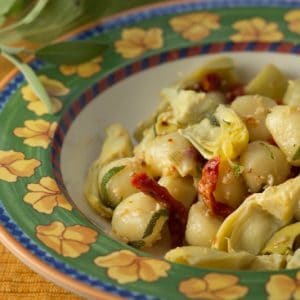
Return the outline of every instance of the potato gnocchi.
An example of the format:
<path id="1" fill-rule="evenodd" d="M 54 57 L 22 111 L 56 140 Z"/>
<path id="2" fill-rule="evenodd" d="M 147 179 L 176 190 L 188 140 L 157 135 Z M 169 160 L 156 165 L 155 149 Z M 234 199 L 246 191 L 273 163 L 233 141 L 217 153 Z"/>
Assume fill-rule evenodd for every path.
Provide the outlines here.
<path id="1" fill-rule="evenodd" d="M 102 217 L 110 220 L 114 236 L 133 247 L 148 250 L 162 240 L 170 240 L 170 247 L 164 255 L 167 260 L 196 267 L 259 270 L 272 270 L 300 267 L 300 79 L 289 80 L 275 65 L 266 65 L 250 82 L 241 82 L 232 58 L 220 56 L 174 84 L 161 90 L 159 107 L 149 118 L 138 125 L 134 134 L 136 141 L 135 146 L 128 132 L 121 124 L 113 124 L 108 127 L 100 156 L 91 166 L 86 179 L 84 194 L 91 207 Z"/>

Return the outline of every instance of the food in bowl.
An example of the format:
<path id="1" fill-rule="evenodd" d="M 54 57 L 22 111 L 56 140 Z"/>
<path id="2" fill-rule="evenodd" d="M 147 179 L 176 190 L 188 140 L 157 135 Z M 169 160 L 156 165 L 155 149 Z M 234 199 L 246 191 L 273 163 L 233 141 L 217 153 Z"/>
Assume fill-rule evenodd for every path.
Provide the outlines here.
<path id="1" fill-rule="evenodd" d="M 150 118 L 138 125 L 134 134 L 137 144 L 133 145 L 130 135 L 121 124 L 111 124 L 106 130 L 106 137 L 99 157 L 91 166 L 85 184 L 85 197 L 90 205 L 101 217 L 111 220 L 113 234 L 122 241 L 140 249 L 149 249 L 169 234 L 171 242 L 165 258 L 174 262 L 200 267 L 261 270 L 300 267 L 299 237 L 300 233 L 300 178 L 299 174 L 300 158 L 300 80 L 289 80 L 275 65 L 266 65 L 253 79 L 246 83 L 239 78 L 233 59 L 221 56 L 210 61 L 172 86 L 161 89 L 161 99 L 157 109 Z"/>

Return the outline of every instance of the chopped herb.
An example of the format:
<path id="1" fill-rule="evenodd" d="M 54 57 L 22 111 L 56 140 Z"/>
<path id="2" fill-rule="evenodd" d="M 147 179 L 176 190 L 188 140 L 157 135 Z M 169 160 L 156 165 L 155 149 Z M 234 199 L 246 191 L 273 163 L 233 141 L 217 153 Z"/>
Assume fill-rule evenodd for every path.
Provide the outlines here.
<path id="1" fill-rule="evenodd" d="M 300 159 L 300 148 L 299 146 L 292 159 L 292 160 L 296 160 Z"/>
<path id="2" fill-rule="evenodd" d="M 219 127 L 220 125 L 220 124 L 216 117 L 212 114 L 208 114 L 207 117 L 210 122 L 211 125 Z"/>
<path id="3" fill-rule="evenodd" d="M 275 160 L 273 159 L 275 159 L 274 156 L 273 152 L 271 150 L 268 146 L 268 145 L 262 142 L 259 143 L 264 147 L 265 147 L 265 149 L 269 152 L 271 159 Z M 300 156 L 300 153 L 299 154 Z"/>
<path id="4" fill-rule="evenodd" d="M 137 241 L 132 241 L 128 243 L 129 245 L 133 247 L 138 249 L 142 248 L 145 244 L 146 243 L 142 240 L 135 240 Z"/>
<path id="5" fill-rule="evenodd" d="M 101 184 L 101 199 L 104 205 L 113 209 L 114 209 L 116 205 L 110 201 L 107 189 L 107 184 L 114 175 L 115 175 L 123 169 L 125 168 L 124 164 L 123 166 L 114 167 L 112 168 L 103 176 Z"/>
<path id="6" fill-rule="evenodd" d="M 165 209 L 161 209 L 157 211 L 152 215 L 150 222 L 149 222 L 143 235 L 143 238 L 145 238 L 152 234 L 155 226 L 157 222 L 160 218 L 160 217 L 164 217 L 168 216 L 168 211 Z"/>
<path id="7" fill-rule="evenodd" d="M 238 177 L 242 174 L 243 170 L 243 166 L 237 163 L 234 163 L 232 167 L 233 172 L 236 178 L 237 177 Z"/>

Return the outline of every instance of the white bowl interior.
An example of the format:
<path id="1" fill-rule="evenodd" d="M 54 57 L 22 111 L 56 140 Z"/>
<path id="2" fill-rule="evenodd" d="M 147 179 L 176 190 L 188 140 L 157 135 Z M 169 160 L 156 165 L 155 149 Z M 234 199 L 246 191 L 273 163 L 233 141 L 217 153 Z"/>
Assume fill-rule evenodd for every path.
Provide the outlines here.
<path id="1" fill-rule="evenodd" d="M 285 54 L 265 52 L 230 52 L 232 53 L 201 55 L 163 64 L 133 75 L 114 85 L 100 94 L 88 105 L 84 109 L 74 121 L 71 126 L 65 138 L 62 149 L 61 156 L 61 170 L 64 182 L 69 194 L 76 205 L 85 216 L 104 230 L 109 233 L 110 229 L 109 223 L 94 213 L 85 200 L 83 196 L 83 185 L 89 166 L 99 155 L 104 137 L 104 131 L 107 126 L 114 122 L 118 122 L 122 124 L 132 133 L 138 122 L 149 116 L 158 104 L 159 94 L 160 90 L 176 81 L 181 77 L 189 73 L 205 62 L 217 56 L 224 55 L 232 57 L 236 63 L 238 72 L 243 81 L 246 81 L 253 77 L 265 64 L 272 63 L 279 67 L 289 78 L 293 78 L 300 77 L 300 56 L 289 54 Z"/>

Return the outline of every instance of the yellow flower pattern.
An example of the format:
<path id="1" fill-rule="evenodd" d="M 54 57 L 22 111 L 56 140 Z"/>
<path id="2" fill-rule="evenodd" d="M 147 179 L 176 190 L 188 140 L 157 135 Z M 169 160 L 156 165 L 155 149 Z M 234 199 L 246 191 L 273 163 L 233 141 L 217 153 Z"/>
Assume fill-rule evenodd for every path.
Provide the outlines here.
<path id="1" fill-rule="evenodd" d="M 41 147 L 45 149 L 48 148 L 48 147 L 52 140 L 57 124 L 56 122 L 51 123 L 47 121 L 40 119 L 38 120 L 28 120 L 24 122 L 24 126 L 25 127 L 15 128 L 13 133 L 18 137 L 23 138 L 24 138 L 24 144 L 34 147 Z"/>
<path id="2" fill-rule="evenodd" d="M 25 159 L 25 155 L 23 153 L 14 151 L 12 150 L 8 151 L 4 151 L 0 150 L 0 180 L 11 182 L 16 182 L 19 177 L 31 177 L 34 173 L 35 169 L 41 165 L 40 161 L 35 159 Z"/>
<path id="3" fill-rule="evenodd" d="M 175 17 L 170 20 L 170 24 L 173 30 L 181 35 L 185 39 L 192 41 L 199 41 L 209 36 L 212 30 L 218 29 L 220 26 L 219 21 L 219 17 L 217 14 L 206 12 L 198 12 L 196 13 L 191 13 L 176 17 Z"/>
<path id="4" fill-rule="evenodd" d="M 62 102 L 56 97 L 63 96 L 69 93 L 69 89 L 60 82 L 56 80 L 51 79 L 44 75 L 40 75 L 39 79 L 45 88 L 49 95 L 52 101 L 53 109 L 53 113 L 60 111 L 62 107 Z M 48 113 L 47 108 L 44 104 L 36 95 L 30 86 L 26 85 L 21 89 L 21 93 L 24 100 L 28 102 L 27 107 L 30 110 L 34 112 L 39 116 L 43 115 Z"/>
<path id="5" fill-rule="evenodd" d="M 296 9 L 296 10 L 289 11 L 286 15 L 285 13 L 284 19 L 287 21 L 289 30 L 295 33 L 300 34 L 300 9 Z"/>
<path id="6" fill-rule="evenodd" d="M 73 209 L 70 203 L 69 203 L 61 192 L 55 180 L 50 177 L 44 177 L 36 184 L 28 184 L 26 188 L 30 191 L 23 197 L 25 202 L 32 205 L 35 210 L 42 213 L 51 214 L 55 207 L 60 207 L 70 211 Z"/>
<path id="7" fill-rule="evenodd" d="M 225 300 L 229 299 L 231 300 L 240 299 L 245 296 L 248 292 L 248 287 L 244 286 L 238 284 L 239 280 L 237 276 L 224 274 L 213 273 L 209 273 L 202 278 L 191 278 L 187 280 L 182 281 L 179 286 L 180 292 L 184 294 L 187 298 L 192 299 L 199 299 Z"/>
<path id="8" fill-rule="evenodd" d="M 277 275 L 272 275 L 266 285 L 266 290 L 268 294 L 268 300 L 291 300 L 300 300 L 300 271 L 298 271 L 296 275 L 296 278 L 294 279 L 286 275 L 281 274 Z"/>
<path id="9" fill-rule="evenodd" d="M 59 221 L 55 221 L 47 225 L 40 225 L 36 227 L 36 234 L 37 238 L 41 241 L 47 246 L 62 256 L 67 257 L 76 258 L 90 250 L 90 245 L 96 241 L 98 235 L 96 231 L 90 228 L 79 225 L 66 226 Z"/>
<path id="10" fill-rule="evenodd" d="M 100 256 L 95 259 L 95 264 L 108 269 L 107 273 L 109 277 L 115 280 L 119 283 L 122 284 L 134 282 L 138 280 L 149 282 L 153 282 L 157 280 L 162 277 L 167 277 L 167 272 L 170 268 L 170 264 L 164 261 L 158 259 L 146 257 L 142 257 L 138 256 L 133 252 L 128 250 L 120 250 L 122 251 L 117 251 L 105 256 Z"/>
<path id="11" fill-rule="evenodd" d="M 237 42 L 250 42 L 254 41 L 263 42 L 275 42 L 279 41 L 283 39 L 283 33 L 279 30 L 278 25 L 274 22 L 268 22 L 262 18 L 257 17 L 249 19 L 243 20 L 238 21 L 233 24 L 233 28 L 239 32 L 230 37 L 232 41 Z"/>
<path id="12" fill-rule="evenodd" d="M 159 28 L 152 28 L 145 30 L 140 28 L 134 27 L 135 28 L 125 29 L 122 32 L 122 39 L 115 42 L 115 47 L 117 52 L 121 54 L 125 58 L 133 58 L 137 57 L 141 55 L 147 51 L 153 49 L 160 49 L 163 45 L 163 31 Z"/>
<path id="13" fill-rule="evenodd" d="M 77 65 L 62 65 L 58 68 L 63 75 L 68 76 L 76 74 L 80 77 L 84 78 L 88 78 L 101 71 L 101 67 L 100 64 L 102 61 L 102 57 L 98 57 L 93 59 L 87 62 Z"/>

